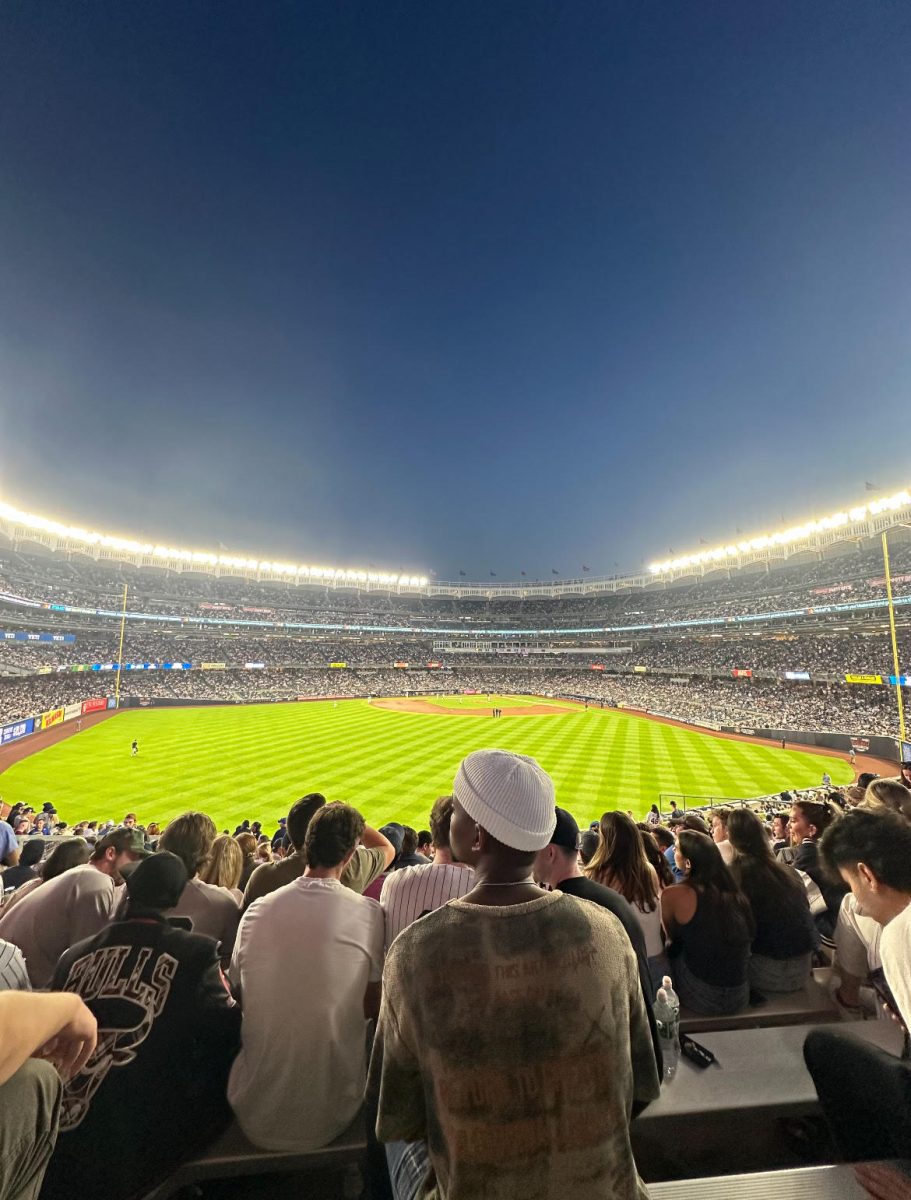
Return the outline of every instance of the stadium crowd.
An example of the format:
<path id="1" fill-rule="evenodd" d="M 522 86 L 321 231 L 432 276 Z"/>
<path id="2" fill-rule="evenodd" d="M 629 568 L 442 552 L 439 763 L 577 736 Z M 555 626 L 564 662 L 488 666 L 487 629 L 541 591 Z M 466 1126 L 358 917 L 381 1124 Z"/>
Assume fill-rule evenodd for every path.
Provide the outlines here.
<path id="1" fill-rule="evenodd" d="M 104 1196 L 126 1200 L 166 1176 L 234 1119 L 250 1142 L 265 1149 L 302 1153 L 329 1144 L 365 1109 L 381 1145 L 395 1200 L 561 1195 L 567 1131 L 572 1131 L 575 1197 L 645 1198 L 629 1128 L 675 1070 L 674 1033 L 666 1015 L 673 995 L 693 1014 L 737 1014 L 756 997 L 800 991 L 823 942 L 835 946 L 835 997 L 847 1016 L 858 1017 L 875 989 L 896 1019 L 911 1026 L 911 766 L 894 779 L 860 778 L 843 805 L 783 794 L 768 821 L 747 807 L 701 814 L 652 811 L 641 825 L 622 811 L 608 811 L 584 834 L 570 811 L 557 806 L 553 782 L 533 759 L 493 748 L 468 754 L 420 833 L 393 822 L 371 829 L 354 807 L 308 793 L 269 832 L 251 821 L 222 834 L 203 812 L 186 812 L 160 829 L 128 815 L 115 827 L 80 821 L 81 837 L 58 838 L 44 861 L 0 821 L 4 898 L 0 917 L 0 1190 L 6 1198 L 82 1196 L 103 1145 L 130 1149 L 105 1157 Z M 901 1157 L 911 1138 L 906 1065 L 835 1031 L 816 1030 L 804 1050 L 835 1139 L 848 1158 Z M 364 1056 L 367 1021 L 376 1020 L 372 1051 Z M 850 1096 L 862 1079 L 861 1112 Z"/>
<path id="2" fill-rule="evenodd" d="M 600 703 L 634 707 L 679 720 L 761 728 L 840 732 L 855 736 L 896 735 L 894 695 L 888 687 L 773 682 L 756 679 L 718 679 L 598 672 L 590 670 L 533 669 L 524 664 L 516 668 L 469 666 L 435 670 L 406 670 L 391 668 L 221 670 L 131 672 L 122 679 L 121 702 L 202 701 L 239 702 L 291 701 L 306 698 L 357 698 L 471 691 L 505 694 L 564 695 L 589 698 Z M 90 672 L 22 678 L 0 678 L 0 724 L 20 720 L 38 712 L 92 697 L 114 694 L 115 682 L 113 672 Z"/>

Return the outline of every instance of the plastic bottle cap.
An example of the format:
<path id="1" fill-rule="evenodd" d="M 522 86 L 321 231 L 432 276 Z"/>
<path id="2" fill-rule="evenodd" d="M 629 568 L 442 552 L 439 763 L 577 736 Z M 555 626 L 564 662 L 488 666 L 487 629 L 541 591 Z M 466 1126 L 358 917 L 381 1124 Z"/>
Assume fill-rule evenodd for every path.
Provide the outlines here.
<path id="1" fill-rule="evenodd" d="M 658 988 L 657 997 L 657 1001 L 667 1003 L 668 998 L 667 993 L 664 987 Z"/>
<path id="2" fill-rule="evenodd" d="M 662 978 L 662 983 L 664 988 L 672 988 L 672 980 L 670 976 L 666 975 Z"/>

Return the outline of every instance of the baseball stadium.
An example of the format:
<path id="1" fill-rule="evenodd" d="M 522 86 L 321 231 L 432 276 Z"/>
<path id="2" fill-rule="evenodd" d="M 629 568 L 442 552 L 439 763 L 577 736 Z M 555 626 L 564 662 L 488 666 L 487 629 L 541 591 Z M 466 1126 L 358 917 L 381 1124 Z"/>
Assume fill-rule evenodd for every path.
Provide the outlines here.
<path id="1" fill-rule="evenodd" d="M 0 789 L 4 805 L 51 806 L 64 822 L 117 821 L 129 810 L 144 822 L 165 822 L 188 808 L 204 809 L 220 827 L 233 827 L 253 813 L 272 823 L 300 796 L 315 791 L 355 804 L 376 827 L 395 816 L 420 827 L 466 753 L 495 746 L 531 755 L 552 775 L 560 802 L 585 823 L 616 807 L 642 819 L 651 806 L 703 807 L 802 789 L 848 786 L 862 770 L 897 771 L 904 737 L 900 705 L 911 661 L 911 496 L 900 491 L 816 520 L 655 563 L 643 575 L 488 585 L 354 568 L 299 565 L 149 543 L 68 524 L 79 514 L 40 515 L 0 503 Z"/>

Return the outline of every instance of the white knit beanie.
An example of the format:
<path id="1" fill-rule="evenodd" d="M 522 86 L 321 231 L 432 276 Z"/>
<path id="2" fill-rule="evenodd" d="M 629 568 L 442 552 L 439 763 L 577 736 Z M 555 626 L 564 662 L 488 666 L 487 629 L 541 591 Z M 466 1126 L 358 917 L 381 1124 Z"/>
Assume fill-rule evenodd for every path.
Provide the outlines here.
<path id="1" fill-rule="evenodd" d="M 533 758 L 500 749 L 486 749 L 472 752 L 460 764 L 453 786 L 453 794 L 467 814 L 492 836 L 505 845 L 521 851 L 537 851 L 548 845 L 556 825 L 555 791 L 553 781 Z"/>

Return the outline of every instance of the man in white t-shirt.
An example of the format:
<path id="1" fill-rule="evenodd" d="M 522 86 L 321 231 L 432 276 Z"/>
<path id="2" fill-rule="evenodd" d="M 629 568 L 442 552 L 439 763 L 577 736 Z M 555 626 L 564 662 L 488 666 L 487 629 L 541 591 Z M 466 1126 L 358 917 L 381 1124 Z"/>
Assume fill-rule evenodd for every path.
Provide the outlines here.
<path id="1" fill-rule="evenodd" d="M 0 919 L 0 937 L 22 950 L 31 985 L 36 989 L 49 987 L 58 960 L 63 953 L 77 942 L 97 934 L 110 920 L 120 894 L 121 868 L 147 855 L 140 831 L 121 828 L 113 831 L 98 842 L 88 864 L 74 868 L 42 884 L 7 911 Z"/>
<path id="2" fill-rule="evenodd" d="M 432 843 L 434 851 L 433 861 L 429 865 L 405 867 L 386 876 L 380 896 L 380 903 L 385 918 L 385 944 L 387 949 L 401 930 L 426 913 L 466 894 L 474 885 L 474 873 L 471 867 L 454 861 L 450 844 L 449 832 L 453 806 L 452 796 L 442 796 L 435 802 L 430 818 Z"/>
<path id="3" fill-rule="evenodd" d="M 819 856 L 831 874 L 837 871 L 849 886 L 861 912 L 882 926 L 879 951 L 885 978 L 905 1027 L 911 1030 L 911 822 L 895 813 L 884 810 L 856 808 L 833 825 L 820 842 Z"/>
<path id="4" fill-rule="evenodd" d="M 839 875 L 850 887 L 860 912 L 883 926 L 879 946 L 890 1013 L 908 1029 L 911 1025 L 911 822 L 892 811 L 858 807 L 830 826 L 819 843 L 819 858 L 829 875 Z M 841 1156 L 850 1161 L 911 1158 L 911 1069 L 892 1054 L 828 1026 L 811 1031 L 805 1042 L 804 1056 Z"/>
<path id="5" fill-rule="evenodd" d="M 178 904 L 163 914 L 169 923 L 192 932 L 209 936 L 219 944 L 219 954 L 225 967 L 230 961 L 240 916 L 240 905 L 228 889 L 203 882 L 197 874 L 208 861 L 217 832 L 216 826 L 209 816 L 200 812 L 187 812 L 170 822 L 160 837 L 159 848 L 175 854 L 184 864 L 189 878 Z"/>
<path id="6" fill-rule="evenodd" d="M 269 1150 L 303 1152 L 326 1146 L 352 1122 L 362 1106 L 366 1072 L 366 1016 L 377 1015 L 383 963 L 383 918 L 379 905 L 344 886 L 339 880 L 360 841 L 365 820 L 349 805 L 333 803 L 319 809 L 308 825 L 304 846 L 307 866 L 303 876 L 254 902 L 241 919 L 229 975 L 243 1009 L 242 1048 L 231 1070 L 227 1096 L 244 1134 L 255 1144 Z"/>

